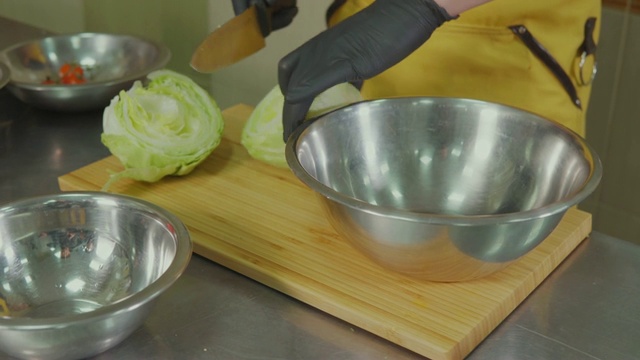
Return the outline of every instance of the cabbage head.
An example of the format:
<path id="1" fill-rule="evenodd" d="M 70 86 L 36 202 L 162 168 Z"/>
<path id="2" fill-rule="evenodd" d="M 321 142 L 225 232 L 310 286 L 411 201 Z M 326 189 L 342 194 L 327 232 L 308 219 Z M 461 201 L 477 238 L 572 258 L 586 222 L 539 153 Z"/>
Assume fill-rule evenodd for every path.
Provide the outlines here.
<path id="1" fill-rule="evenodd" d="M 121 91 L 103 111 L 103 132 L 100 140 L 125 167 L 124 171 L 112 175 L 103 188 L 104 192 L 114 182 L 122 178 L 128 178 L 148 182 L 155 182 L 168 175 L 187 175 L 210 154 L 220 143 L 224 124 L 222 114 L 215 100 L 203 89 L 188 77 L 170 70 L 163 69 L 149 73 L 146 85 L 137 80 L 128 91 Z"/>
<path id="2" fill-rule="evenodd" d="M 284 101 L 284 96 L 276 85 L 257 105 L 244 126 L 241 138 L 241 143 L 253 158 L 281 168 L 288 168 L 285 156 L 285 144 L 282 138 L 283 131 L 282 116 Z M 317 96 L 314 100 L 307 115 L 307 120 L 332 110 L 363 100 L 359 90 L 349 83 L 343 83 L 332 87 Z"/>

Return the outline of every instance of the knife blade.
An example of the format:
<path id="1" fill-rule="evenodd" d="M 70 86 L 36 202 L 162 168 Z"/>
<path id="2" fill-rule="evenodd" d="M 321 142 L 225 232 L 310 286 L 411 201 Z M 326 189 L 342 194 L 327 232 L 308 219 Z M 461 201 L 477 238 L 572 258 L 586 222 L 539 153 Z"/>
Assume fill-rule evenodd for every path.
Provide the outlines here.
<path id="1" fill-rule="evenodd" d="M 265 41 L 260 28 L 257 9 L 255 5 L 225 23 L 219 27 L 207 36 L 196 49 L 192 55 L 190 66 L 198 72 L 209 73 L 230 65 L 251 55 L 265 47 Z"/>

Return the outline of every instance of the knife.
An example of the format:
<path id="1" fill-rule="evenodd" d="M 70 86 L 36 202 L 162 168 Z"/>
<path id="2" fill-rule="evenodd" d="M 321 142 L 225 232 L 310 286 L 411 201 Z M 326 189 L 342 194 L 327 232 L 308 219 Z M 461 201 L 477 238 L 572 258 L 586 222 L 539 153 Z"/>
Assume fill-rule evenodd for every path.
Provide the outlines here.
<path id="1" fill-rule="evenodd" d="M 245 11 L 220 26 L 205 38 L 193 53 L 190 64 L 192 68 L 199 72 L 210 73 L 243 59 L 265 47 L 265 40 L 260 27 L 258 17 L 258 12 L 255 5 L 250 7 Z"/>

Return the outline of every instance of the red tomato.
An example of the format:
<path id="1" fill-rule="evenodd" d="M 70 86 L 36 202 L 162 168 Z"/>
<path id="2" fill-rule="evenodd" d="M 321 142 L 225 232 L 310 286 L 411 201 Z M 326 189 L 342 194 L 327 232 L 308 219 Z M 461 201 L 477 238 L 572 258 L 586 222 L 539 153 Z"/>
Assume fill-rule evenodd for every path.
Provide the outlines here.
<path id="1" fill-rule="evenodd" d="M 74 66 L 72 70 L 72 74 L 73 74 L 78 77 L 82 78 L 84 77 L 84 73 L 82 68 L 79 66 Z"/>
<path id="2" fill-rule="evenodd" d="M 75 74 L 68 74 L 62 78 L 61 81 L 62 84 L 80 84 L 85 83 L 85 79 L 81 77 L 75 76 Z"/>
<path id="3" fill-rule="evenodd" d="M 59 72 L 60 82 L 63 84 L 80 84 L 85 83 L 84 74 L 83 70 L 80 66 L 73 64 L 65 63 L 60 67 Z"/>
<path id="4" fill-rule="evenodd" d="M 64 63 L 58 70 L 58 81 L 55 81 L 48 77 L 43 81 L 43 84 L 82 84 L 86 82 L 86 80 L 84 76 L 84 72 L 81 66 L 75 64 L 69 63 Z"/>
<path id="5" fill-rule="evenodd" d="M 59 78 L 64 78 L 72 69 L 70 64 L 69 63 L 65 63 L 59 68 L 58 73 Z"/>

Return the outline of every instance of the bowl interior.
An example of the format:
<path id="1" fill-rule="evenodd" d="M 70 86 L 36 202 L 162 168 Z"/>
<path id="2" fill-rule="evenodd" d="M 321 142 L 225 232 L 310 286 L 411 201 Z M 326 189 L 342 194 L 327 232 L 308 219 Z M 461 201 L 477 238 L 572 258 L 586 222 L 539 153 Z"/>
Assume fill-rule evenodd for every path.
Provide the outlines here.
<path id="1" fill-rule="evenodd" d="M 144 76 L 149 72 L 165 65 L 168 60 L 167 50 L 157 44 L 133 36 L 109 34 L 88 33 L 53 36 L 18 44 L 5 50 L 4 55 L 5 60 L 11 69 L 11 83 L 39 85 L 48 77 L 58 79 L 58 69 L 65 63 L 76 64 L 82 66 L 87 81 L 85 85 L 121 81 Z"/>
<path id="2" fill-rule="evenodd" d="M 442 98 L 404 98 L 364 102 L 327 114 L 306 125 L 295 143 L 295 157 L 308 177 L 307 184 L 327 197 L 343 196 L 378 207 L 417 213 L 472 216 L 516 213 L 539 208 L 554 203 L 566 201 L 582 190 L 594 171 L 594 155 L 580 136 L 555 123 L 526 112 L 500 105 L 470 100 Z"/>
<path id="3" fill-rule="evenodd" d="M 119 301 L 143 290 L 165 273 L 176 257 L 178 250 L 178 240 L 171 221 L 157 212 L 137 203 L 111 199 L 106 197 L 58 198 L 44 202 L 36 201 L 13 208 L 5 208 L 0 213 L 0 300 L 5 303 L 0 312 L 3 317 L 52 318 L 87 312 Z"/>

